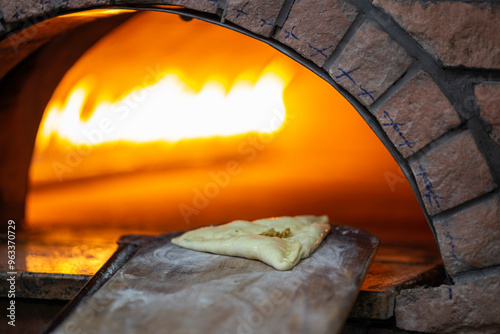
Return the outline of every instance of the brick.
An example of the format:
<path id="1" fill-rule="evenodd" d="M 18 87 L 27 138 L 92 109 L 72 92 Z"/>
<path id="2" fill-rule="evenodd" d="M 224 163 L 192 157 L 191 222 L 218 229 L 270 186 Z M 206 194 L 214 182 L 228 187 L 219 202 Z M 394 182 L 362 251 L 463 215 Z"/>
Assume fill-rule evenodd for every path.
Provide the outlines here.
<path id="1" fill-rule="evenodd" d="M 112 4 L 112 0 L 57 0 L 55 5 L 59 8 L 64 9 L 66 8 L 71 9 L 84 8 L 98 6 L 103 6 Z"/>
<path id="2" fill-rule="evenodd" d="M 500 329 L 500 281 L 500 276 L 490 276 L 490 277 L 457 283 L 450 288 L 446 284 L 438 287 L 407 290 L 403 291 L 396 299 L 395 312 L 396 326 L 404 330 L 431 333 L 499 333 Z"/>
<path id="3" fill-rule="evenodd" d="M 485 120 L 491 125 L 491 130 L 489 133 L 490 137 L 500 146 L 500 84 L 499 83 L 485 83 L 475 87 L 475 93 L 477 101 L 480 107 L 480 116 Z"/>
<path id="4" fill-rule="evenodd" d="M 374 114 L 393 143 L 405 158 L 411 155 L 445 133 L 450 129 L 459 125 L 460 120 L 450 103 L 441 92 L 438 87 L 429 76 L 425 72 L 421 71 L 401 88 L 398 92 L 391 96 L 387 102 L 377 110 Z"/>
<path id="5" fill-rule="evenodd" d="M 394 308 L 396 296 L 401 290 L 416 286 L 418 284 L 425 284 L 442 275 L 442 266 L 428 259 L 420 259 L 420 263 L 401 263 L 382 260 L 378 262 L 376 257 L 371 267 L 349 316 L 350 318 L 365 319 L 388 319 L 394 316 Z M 398 249 L 403 253 L 406 249 Z"/>
<path id="6" fill-rule="evenodd" d="M 52 5 L 50 0 L 18 0 L 14 1 L 4 0 L 0 0 L 0 9 L 1 7 L 4 14 L 5 21 L 9 23 L 26 20 L 34 16 L 38 16 L 44 13 L 50 12 L 54 10 L 54 6 Z M 49 14 L 46 14 L 48 19 Z"/>
<path id="7" fill-rule="evenodd" d="M 382 31 L 376 23 L 372 21 L 366 21 L 359 29 L 348 43 L 342 53 L 329 70 L 329 74 L 334 80 L 348 91 L 363 104 L 369 106 L 397 80 L 406 70 L 411 62 L 411 58 L 407 54 L 404 49 L 395 42 L 386 32 Z"/>
<path id="8" fill-rule="evenodd" d="M 160 5 L 161 4 L 165 4 L 164 1 L 160 0 L 115 0 L 115 4 L 156 4 Z"/>
<path id="9" fill-rule="evenodd" d="M 183 6 L 183 7 L 199 11 L 211 13 L 216 13 L 218 6 L 218 0 L 170 0 L 168 1 L 164 1 L 164 3 L 175 5 Z"/>
<path id="10" fill-rule="evenodd" d="M 295 1 L 295 2 L 283 27 L 278 36 L 278 40 L 282 43 L 296 50 L 299 54 L 312 61 L 319 66 L 323 66 L 324 62 L 332 53 L 354 20 L 358 12 L 356 7 L 342 0 L 312 0 L 308 1 Z"/>
<path id="11" fill-rule="evenodd" d="M 468 130 L 454 136 L 444 143 L 436 147 L 421 158 L 410 164 L 427 211 L 431 216 L 484 194 L 492 190 L 496 187 L 488 166 L 483 156 L 479 151 L 471 133 Z"/>
<path id="12" fill-rule="evenodd" d="M 452 275 L 463 271 L 487 267 L 500 264 L 500 226 L 500 196 L 486 201 L 456 214 L 450 218 L 436 221 L 435 220 L 434 225 L 444 264 L 448 273 Z"/>
<path id="13" fill-rule="evenodd" d="M 270 37 L 274 29 L 275 22 L 284 3 L 284 0 L 264 1 L 265 0 L 258 1 L 238 0 L 227 0 L 227 12 L 225 19 L 258 34 L 266 37 Z"/>
<path id="14" fill-rule="evenodd" d="M 205 12 L 212 13 L 216 13 L 218 6 L 218 0 L 157 0 L 115 0 L 115 4 L 156 4 L 163 5 L 167 4 L 172 5 L 176 5 L 195 10 Z"/>
<path id="15" fill-rule="evenodd" d="M 496 22 L 500 22 L 500 5 L 492 3 L 473 3 L 442 1 L 431 2 L 426 0 L 411 0 L 407 1 L 393 0 L 374 0 L 373 3 L 391 15 L 419 44 L 436 58 L 441 60 L 445 65 L 490 68 L 500 69 L 500 36 Z"/>

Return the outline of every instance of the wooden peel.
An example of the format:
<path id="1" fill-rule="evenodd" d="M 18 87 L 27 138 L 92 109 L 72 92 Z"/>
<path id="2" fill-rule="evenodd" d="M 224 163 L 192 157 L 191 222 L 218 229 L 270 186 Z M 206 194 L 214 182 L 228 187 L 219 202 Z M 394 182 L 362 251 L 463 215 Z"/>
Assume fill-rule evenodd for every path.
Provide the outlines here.
<path id="1" fill-rule="evenodd" d="M 340 226 L 333 226 L 331 233 L 313 254 L 288 271 L 278 271 L 267 265 L 258 261 L 199 252 L 181 248 L 171 244 L 170 240 L 180 234 L 166 234 L 153 239 L 148 243 L 96 292 L 78 305 L 56 329 L 53 333 L 64 333 L 68 325 L 88 333 L 145 333 L 149 332 L 194 333 L 339 333 L 355 300 L 372 260 L 379 241 L 377 237 L 356 229 Z"/>

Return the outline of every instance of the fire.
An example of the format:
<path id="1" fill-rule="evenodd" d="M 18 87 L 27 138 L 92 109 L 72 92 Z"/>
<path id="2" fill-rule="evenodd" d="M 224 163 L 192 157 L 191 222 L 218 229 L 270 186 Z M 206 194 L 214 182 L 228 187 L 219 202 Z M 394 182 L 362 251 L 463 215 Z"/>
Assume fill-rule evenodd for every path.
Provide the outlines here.
<path id="1" fill-rule="evenodd" d="M 67 141 L 74 145 L 93 145 L 121 141 L 137 143 L 147 143 L 155 141 L 175 142 L 183 139 L 206 138 L 217 136 L 229 136 L 253 132 L 270 133 L 280 129 L 285 119 L 285 108 L 283 100 L 284 80 L 275 72 L 265 71 L 255 84 L 244 81 L 237 81 L 227 93 L 222 84 L 216 81 L 208 81 L 198 93 L 192 90 L 176 74 L 168 74 L 154 84 L 136 89 L 117 102 L 103 101 L 97 104 L 88 120 L 82 120 L 82 112 L 92 87 L 88 81 L 83 80 L 76 85 L 62 104 L 58 100 L 59 96 L 55 97 L 49 104 L 45 113 L 46 117 L 42 123 L 39 141 L 39 149 L 43 150 L 53 138 Z"/>
<path id="2" fill-rule="evenodd" d="M 64 76 L 47 105 L 36 140 L 30 176 L 33 185 L 155 167 L 179 164 L 189 160 L 204 163 L 233 154 L 235 142 L 245 135 L 278 133 L 286 122 L 284 92 L 295 74 L 296 68 L 283 60 L 284 56 L 269 52 L 269 47 L 260 43 L 234 42 L 233 33 L 218 27 L 207 29 L 206 24 L 198 21 L 185 23 L 174 16 L 143 12 L 108 34 L 85 53 Z M 177 48 L 178 41 L 194 35 L 198 36 L 205 33 L 218 34 L 221 46 L 201 59 L 198 53 L 188 48 Z M 176 31 L 168 38 L 159 38 L 149 32 L 158 30 L 159 25 L 163 31 Z M 196 44 L 203 51 L 211 48 L 211 44 L 200 36 Z M 234 53 L 237 60 L 219 62 Z M 138 30 L 134 27 L 148 25 L 150 29 Z"/>

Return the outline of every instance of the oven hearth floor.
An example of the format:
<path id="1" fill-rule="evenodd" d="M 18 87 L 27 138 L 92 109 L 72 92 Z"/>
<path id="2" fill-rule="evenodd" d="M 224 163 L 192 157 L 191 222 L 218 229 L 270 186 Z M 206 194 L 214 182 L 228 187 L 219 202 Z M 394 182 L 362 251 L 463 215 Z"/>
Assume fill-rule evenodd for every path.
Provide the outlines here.
<path id="1" fill-rule="evenodd" d="M 80 289 L 101 267 L 113 254 L 117 248 L 116 241 L 120 235 L 136 234 L 159 235 L 163 231 L 101 229 L 97 235 L 95 230 L 60 230 L 54 231 L 28 231 L 17 234 L 16 247 L 16 298 L 21 306 L 23 302 L 30 308 L 50 304 L 47 309 L 54 312 L 32 313 L 39 318 L 23 322 L 27 326 L 31 325 L 40 329 L 49 323 L 57 310 L 74 297 Z M 444 273 L 441 260 L 435 245 L 428 245 L 388 242 L 381 242 L 377 253 L 350 315 L 350 320 L 346 325 L 346 333 L 360 327 L 380 328 L 380 321 L 385 322 L 384 330 L 393 327 L 390 323 L 393 319 L 396 296 L 401 290 L 421 285 L 437 285 L 442 283 Z M 8 279 L 7 258 L 3 256 L 0 260 L 0 280 Z M 7 292 L 6 285 L 0 285 L 0 303 L 6 302 Z M 6 242 L 1 241 L 2 254 L 6 254 Z"/>

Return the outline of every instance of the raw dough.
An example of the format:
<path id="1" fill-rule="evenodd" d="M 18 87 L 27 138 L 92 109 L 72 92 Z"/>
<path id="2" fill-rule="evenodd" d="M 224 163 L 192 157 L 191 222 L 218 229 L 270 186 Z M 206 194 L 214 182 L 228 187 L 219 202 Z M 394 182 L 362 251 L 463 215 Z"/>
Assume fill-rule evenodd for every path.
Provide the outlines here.
<path id="1" fill-rule="evenodd" d="M 268 264 L 279 270 L 289 270 L 302 259 L 307 257 L 315 250 L 330 231 L 330 224 L 327 216 L 297 216 L 295 217 L 285 217 L 262 219 L 251 222 L 239 220 L 223 225 L 206 227 L 187 232 L 176 238 L 172 239 L 173 244 L 190 249 L 224 255 L 238 256 L 250 259 L 256 259 Z M 265 236 L 270 235 L 287 235 L 284 237 Z M 288 234 L 284 231 L 288 228 L 290 230 Z"/>

